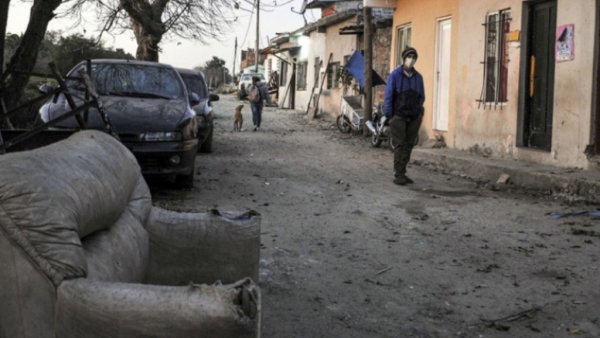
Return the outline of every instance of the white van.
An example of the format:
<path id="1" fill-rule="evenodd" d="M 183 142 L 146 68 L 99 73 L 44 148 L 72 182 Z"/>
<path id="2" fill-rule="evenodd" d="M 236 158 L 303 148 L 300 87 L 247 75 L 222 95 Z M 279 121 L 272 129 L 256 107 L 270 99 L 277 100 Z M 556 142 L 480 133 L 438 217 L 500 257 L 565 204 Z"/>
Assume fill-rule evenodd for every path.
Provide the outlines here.
<path id="1" fill-rule="evenodd" d="M 243 99 L 247 96 L 246 89 L 248 85 L 252 84 L 252 77 L 255 76 L 259 77 L 261 80 L 261 82 L 265 82 L 265 78 L 263 74 L 261 73 L 245 73 L 241 75 L 240 80 L 238 86 L 238 99 Z"/>

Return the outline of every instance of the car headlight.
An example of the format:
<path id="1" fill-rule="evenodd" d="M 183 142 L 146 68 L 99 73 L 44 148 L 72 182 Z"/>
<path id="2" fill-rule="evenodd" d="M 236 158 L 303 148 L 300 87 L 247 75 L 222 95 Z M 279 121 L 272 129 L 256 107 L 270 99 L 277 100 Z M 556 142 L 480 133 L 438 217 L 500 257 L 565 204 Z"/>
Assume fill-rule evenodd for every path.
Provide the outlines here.
<path id="1" fill-rule="evenodd" d="M 165 141 L 178 141 L 182 140 L 182 134 L 179 132 L 148 132 L 141 135 L 141 139 L 144 141 L 152 142 Z"/>

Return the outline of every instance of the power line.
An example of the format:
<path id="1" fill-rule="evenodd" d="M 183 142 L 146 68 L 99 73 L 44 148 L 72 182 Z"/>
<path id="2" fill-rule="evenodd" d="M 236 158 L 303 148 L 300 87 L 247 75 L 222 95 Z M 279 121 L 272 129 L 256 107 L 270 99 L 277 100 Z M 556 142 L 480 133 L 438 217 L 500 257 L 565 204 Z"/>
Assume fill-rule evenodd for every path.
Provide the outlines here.
<path id="1" fill-rule="evenodd" d="M 252 11 L 250 15 L 249 21 L 248 22 L 248 26 L 246 30 L 246 33 L 243 40 L 242 44 L 239 46 L 244 46 L 246 41 L 252 20 L 253 15 L 254 13 L 254 11 Z"/>

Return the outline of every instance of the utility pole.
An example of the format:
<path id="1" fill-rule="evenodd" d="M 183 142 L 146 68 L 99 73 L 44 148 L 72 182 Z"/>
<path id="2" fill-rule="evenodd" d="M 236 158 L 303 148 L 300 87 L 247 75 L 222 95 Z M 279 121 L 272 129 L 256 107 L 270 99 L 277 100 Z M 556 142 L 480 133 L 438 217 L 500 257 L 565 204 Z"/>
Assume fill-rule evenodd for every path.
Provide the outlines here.
<path id="1" fill-rule="evenodd" d="M 235 38 L 234 51 L 234 56 L 233 60 L 232 75 L 233 80 L 235 83 L 235 72 L 237 49 L 237 37 Z"/>
<path id="2" fill-rule="evenodd" d="M 255 61 L 255 73 L 258 73 L 259 53 L 259 42 L 260 38 L 259 31 L 259 25 L 260 21 L 259 17 L 260 9 L 260 0 L 256 0 L 256 40 Z"/>
<path id="3" fill-rule="evenodd" d="M 369 7 L 363 7 L 364 27 L 364 43 L 365 57 L 364 72 L 365 84 L 364 88 L 365 94 L 365 102 L 363 123 L 372 119 L 372 105 L 373 103 L 372 80 L 373 46 L 372 41 L 373 29 L 371 15 L 373 10 Z M 363 126 L 363 133 L 366 137 L 369 133 L 369 130 Z"/>

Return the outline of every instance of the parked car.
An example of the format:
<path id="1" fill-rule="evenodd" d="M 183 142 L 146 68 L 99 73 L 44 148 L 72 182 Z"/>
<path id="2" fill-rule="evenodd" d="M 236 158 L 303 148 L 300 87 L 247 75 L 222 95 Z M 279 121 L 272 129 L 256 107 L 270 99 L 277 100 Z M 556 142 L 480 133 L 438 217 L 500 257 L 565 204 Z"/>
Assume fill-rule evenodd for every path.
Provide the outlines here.
<path id="1" fill-rule="evenodd" d="M 196 115 L 190 106 L 187 90 L 180 76 L 172 66 L 163 64 L 141 61 L 96 59 L 91 62 L 91 74 L 102 104 L 123 144 L 129 148 L 136 157 L 144 174 L 153 175 L 175 175 L 178 185 L 192 188 L 195 168 L 195 160 L 198 144 Z M 41 120 L 46 122 L 57 117 L 70 110 L 63 94 L 41 106 L 40 113 Z M 94 109 L 89 110 L 87 128 L 104 129 L 104 125 L 99 113 Z M 68 85 L 75 96 L 83 96 L 85 88 L 81 81 L 68 79 Z M 59 122 L 54 127 L 79 129 L 76 118 L 72 117 Z M 81 62 L 68 73 L 67 78 L 78 77 L 81 71 L 85 71 L 87 63 Z"/>
<path id="2" fill-rule="evenodd" d="M 176 69 L 181 76 L 188 90 L 188 94 L 192 97 L 189 101 L 195 103 L 192 107 L 197 117 L 198 132 L 199 150 L 206 153 L 211 152 L 213 140 L 214 122 L 213 108 L 211 103 L 220 99 L 218 95 L 210 93 L 203 73 L 196 70 L 178 68 Z"/>
<path id="3" fill-rule="evenodd" d="M 238 86 L 238 99 L 243 100 L 247 95 L 246 89 L 248 88 L 248 85 L 252 84 L 252 77 L 255 76 L 259 77 L 261 80 L 261 82 L 265 82 L 265 78 L 263 74 L 261 73 L 243 73 L 245 74 L 241 74 L 240 80 Z"/>

